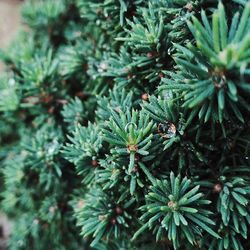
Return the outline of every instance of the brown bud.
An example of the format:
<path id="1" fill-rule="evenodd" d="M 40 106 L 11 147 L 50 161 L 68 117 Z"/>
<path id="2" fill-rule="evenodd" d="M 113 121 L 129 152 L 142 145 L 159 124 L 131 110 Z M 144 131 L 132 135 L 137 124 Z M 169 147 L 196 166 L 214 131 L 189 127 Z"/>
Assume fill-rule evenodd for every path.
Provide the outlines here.
<path id="1" fill-rule="evenodd" d="M 68 103 L 68 100 L 62 99 L 58 99 L 55 101 L 59 104 L 63 104 L 64 105 Z"/>
<path id="2" fill-rule="evenodd" d="M 83 208 L 83 207 L 85 203 L 83 199 L 80 199 L 77 204 L 78 209 L 79 208 Z"/>
<path id="3" fill-rule="evenodd" d="M 137 153 L 137 155 L 135 155 L 135 161 L 137 164 L 140 159 L 140 157 Z"/>
<path id="4" fill-rule="evenodd" d="M 97 160 L 93 160 L 92 159 L 91 164 L 94 168 L 98 166 L 99 164 Z"/>
<path id="5" fill-rule="evenodd" d="M 214 193 L 220 193 L 221 192 L 223 187 L 222 186 L 220 183 L 218 183 L 214 185 L 213 190 Z"/>
<path id="6" fill-rule="evenodd" d="M 47 29 L 48 33 L 51 34 L 52 32 L 52 27 L 49 26 Z"/>
<path id="7" fill-rule="evenodd" d="M 110 223 L 113 225 L 117 224 L 116 223 L 116 218 L 111 218 Z"/>
<path id="8" fill-rule="evenodd" d="M 163 78 L 164 76 L 165 75 L 161 72 L 158 74 L 160 78 Z"/>
<path id="9" fill-rule="evenodd" d="M 168 204 L 167 204 L 169 208 L 175 210 L 177 207 L 177 203 L 174 201 L 169 201 Z"/>
<path id="10" fill-rule="evenodd" d="M 227 143 L 229 149 L 232 150 L 235 146 L 235 141 L 234 141 L 230 139 L 229 139 Z"/>
<path id="11" fill-rule="evenodd" d="M 162 240 L 162 242 L 168 246 L 172 246 L 172 242 L 166 237 L 165 236 Z"/>
<path id="12" fill-rule="evenodd" d="M 62 80 L 62 85 L 65 85 L 63 86 L 67 85 L 67 81 L 66 80 Z"/>
<path id="13" fill-rule="evenodd" d="M 46 229 L 44 230 L 48 229 L 49 225 L 48 223 L 45 223 L 42 225 L 43 229 Z"/>
<path id="14" fill-rule="evenodd" d="M 75 95 L 80 98 L 84 100 L 86 100 L 88 97 L 88 95 L 82 91 L 78 91 L 78 93 L 77 91 Z"/>
<path id="15" fill-rule="evenodd" d="M 137 145 L 133 144 L 129 145 L 128 144 L 127 148 L 129 152 L 136 152 L 138 149 Z"/>
<path id="16" fill-rule="evenodd" d="M 143 95 L 142 93 L 141 99 L 145 101 L 148 101 L 149 97 L 150 96 L 146 93 L 144 93 Z"/>
<path id="17" fill-rule="evenodd" d="M 132 171 L 133 172 L 135 173 L 138 172 L 139 169 L 137 165 L 135 165 Z"/>
<path id="18" fill-rule="evenodd" d="M 54 107 L 50 107 L 48 110 L 48 112 L 49 114 L 53 114 L 55 109 Z"/>
<path id="19" fill-rule="evenodd" d="M 89 66 L 86 62 L 83 66 L 83 68 L 86 72 L 88 70 Z"/>
<path id="20" fill-rule="evenodd" d="M 116 213 L 119 215 L 121 215 L 123 212 L 122 208 L 118 206 L 115 208 Z"/>
<path id="21" fill-rule="evenodd" d="M 54 98 L 52 95 L 41 95 L 40 100 L 42 102 L 47 104 L 48 103 L 52 102 Z"/>
<path id="22" fill-rule="evenodd" d="M 132 78 L 134 76 L 130 73 L 128 73 L 127 78 L 128 80 Z"/>
<path id="23" fill-rule="evenodd" d="M 153 53 L 152 52 L 148 52 L 147 55 L 148 58 L 152 58 L 153 57 Z"/>

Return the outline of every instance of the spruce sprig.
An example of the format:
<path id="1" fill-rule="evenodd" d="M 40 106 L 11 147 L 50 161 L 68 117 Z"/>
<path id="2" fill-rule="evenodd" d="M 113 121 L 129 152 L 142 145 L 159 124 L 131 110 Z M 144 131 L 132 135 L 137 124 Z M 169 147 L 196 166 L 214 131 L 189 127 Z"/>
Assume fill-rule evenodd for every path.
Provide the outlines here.
<path id="1" fill-rule="evenodd" d="M 108 142 L 112 145 L 111 152 L 112 154 L 125 155 L 129 155 L 129 161 L 128 172 L 132 173 L 135 163 L 135 156 L 138 155 L 145 156 L 149 154 L 149 150 L 152 140 L 153 136 L 152 131 L 156 128 L 152 121 L 150 121 L 149 116 L 142 113 L 134 110 L 130 111 L 128 109 L 126 113 L 119 111 L 111 111 L 112 115 L 106 126 L 103 130 L 103 139 Z"/>
<path id="2" fill-rule="evenodd" d="M 180 95 L 184 100 L 183 106 L 199 111 L 198 115 L 200 120 L 206 122 L 210 120 L 222 122 L 226 119 L 237 117 L 243 124 L 244 120 L 242 113 L 249 110 L 248 100 L 244 93 L 249 93 L 249 87 L 247 83 L 248 67 L 248 60 L 250 35 L 248 27 L 250 11 L 250 5 L 246 4 L 240 19 L 238 11 L 234 16 L 231 25 L 228 27 L 224 6 L 220 1 L 217 9 L 212 16 L 212 23 L 210 23 L 205 11 L 201 11 L 201 23 L 196 17 L 192 17 L 192 22 L 188 20 L 188 25 L 196 41 L 197 47 L 190 45 L 184 47 L 178 44 L 174 44 L 178 52 L 175 60 L 183 78 L 180 82 L 178 78 L 162 80 L 167 83 L 159 88 L 164 89 L 171 89 L 180 93 Z M 235 80 L 236 75 L 239 80 Z"/>
<path id="3" fill-rule="evenodd" d="M 134 239 L 140 234 L 147 229 L 151 229 L 156 236 L 156 241 L 160 240 L 163 235 L 167 233 L 168 239 L 172 242 L 175 249 L 179 247 L 182 239 L 186 239 L 193 245 L 197 244 L 196 239 L 196 235 L 201 235 L 204 230 L 216 238 L 221 238 L 213 229 L 215 223 L 211 218 L 212 212 L 208 209 L 204 207 L 212 202 L 204 198 L 204 194 L 199 191 L 199 186 L 194 186 L 189 178 L 182 178 L 179 176 L 175 177 L 174 173 L 171 171 L 170 176 L 167 180 L 156 180 L 153 182 L 148 194 L 146 196 L 146 204 L 139 208 L 144 213 L 139 219 L 145 224 L 134 234 Z"/>

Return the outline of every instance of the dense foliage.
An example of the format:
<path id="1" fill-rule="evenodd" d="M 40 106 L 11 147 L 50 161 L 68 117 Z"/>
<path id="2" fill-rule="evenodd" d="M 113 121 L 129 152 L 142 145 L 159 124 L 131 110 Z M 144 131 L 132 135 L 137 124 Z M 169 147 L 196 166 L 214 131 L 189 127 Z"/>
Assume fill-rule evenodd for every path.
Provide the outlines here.
<path id="1" fill-rule="evenodd" d="M 0 78 L 0 159 L 2 178 L 1 208 L 14 223 L 9 245 L 10 250 L 70 250 L 87 249 L 108 250 L 157 249 L 250 250 L 250 120 L 250 2 L 246 0 L 223 1 L 215 0 L 103 0 L 28 0 L 23 4 L 22 11 L 24 27 L 6 53 L 1 50 L 0 57 L 6 64 L 6 71 Z"/>

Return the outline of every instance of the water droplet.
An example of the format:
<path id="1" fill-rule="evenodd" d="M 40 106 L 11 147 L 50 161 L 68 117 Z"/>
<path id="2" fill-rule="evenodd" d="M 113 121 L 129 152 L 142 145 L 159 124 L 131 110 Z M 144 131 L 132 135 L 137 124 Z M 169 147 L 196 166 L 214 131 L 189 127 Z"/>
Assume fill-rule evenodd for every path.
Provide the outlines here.
<path id="1" fill-rule="evenodd" d="M 169 122 L 164 122 L 166 123 L 160 123 L 158 126 L 158 133 L 164 138 L 169 139 L 175 136 L 176 134 L 176 127 L 173 123 Z"/>
<path id="2" fill-rule="evenodd" d="M 108 67 L 108 64 L 104 62 L 101 62 L 98 69 L 98 73 L 99 71 L 100 73 L 106 71 Z"/>
<path id="3" fill-rule="evenodd" d="M 16 83 L 14 79 L 13 78 L 9 79 L 9 83 L 8 81 L 9 85 L 10 86 L 14 86 Z"/>

